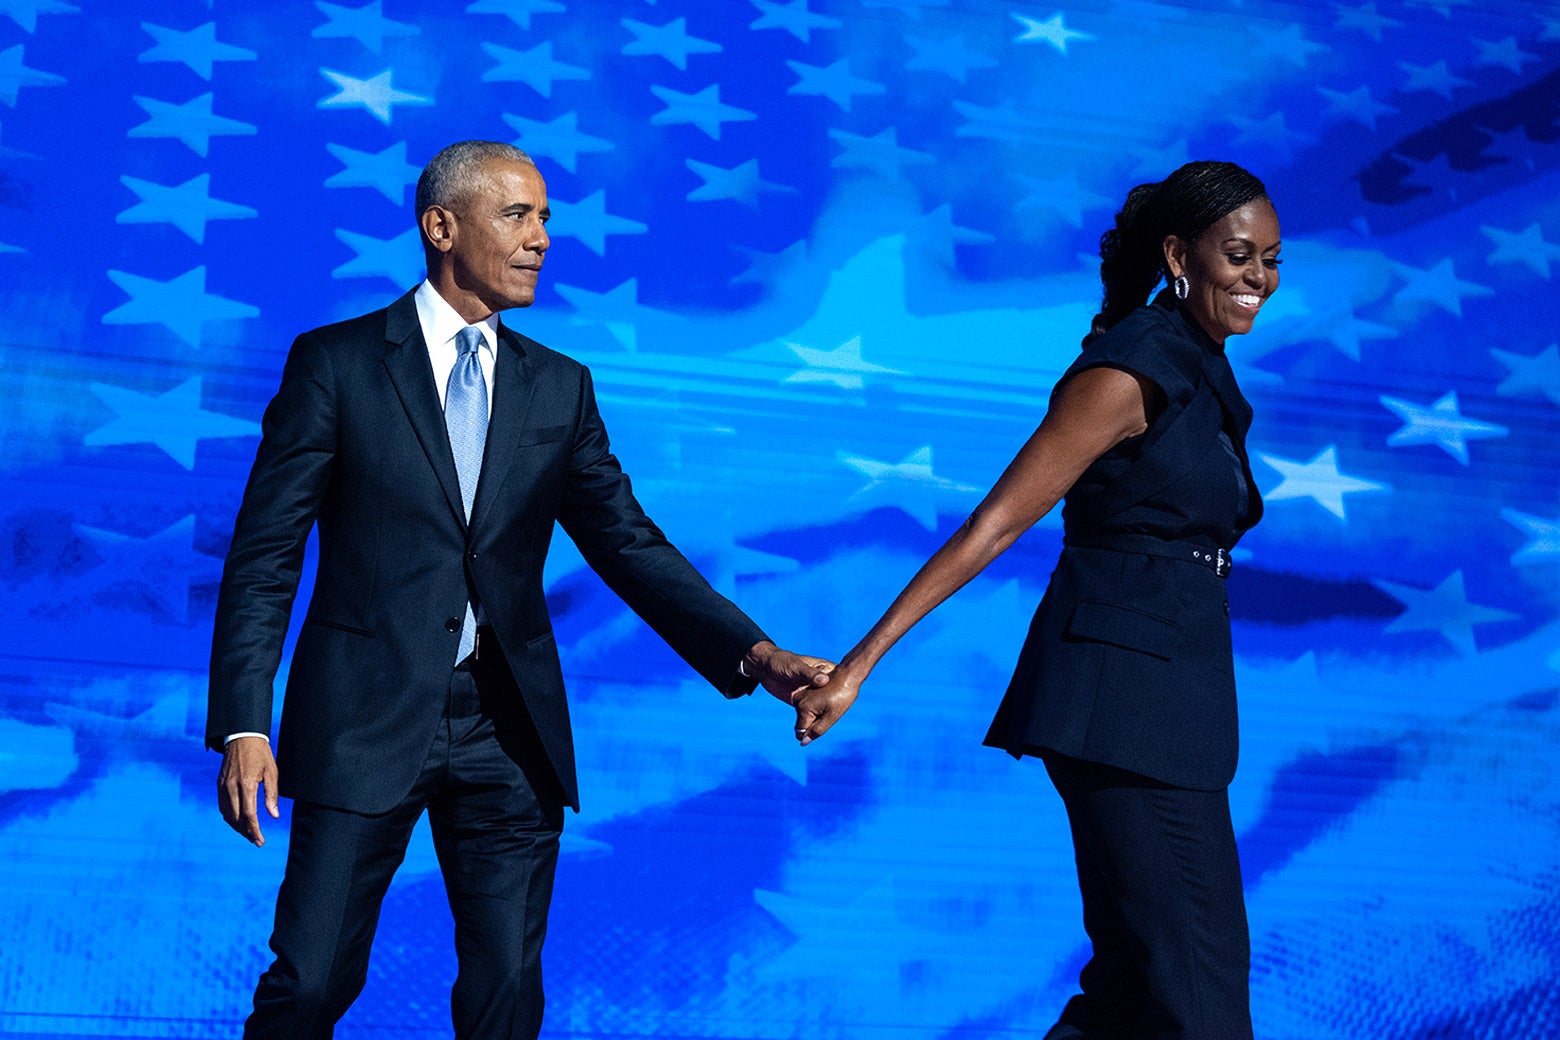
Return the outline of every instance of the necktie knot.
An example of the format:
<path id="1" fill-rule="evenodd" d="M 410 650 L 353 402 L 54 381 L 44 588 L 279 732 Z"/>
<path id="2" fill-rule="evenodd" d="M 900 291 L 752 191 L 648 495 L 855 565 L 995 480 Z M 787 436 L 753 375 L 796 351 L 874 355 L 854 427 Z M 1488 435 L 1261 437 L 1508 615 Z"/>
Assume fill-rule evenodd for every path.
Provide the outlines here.
<path id="1" fill-rule="evenodd" d="M 483 336 L 480 330 L 475 326 L 466 326 L 459 331 L 456 337 L 458 357 L 476 354 L 483 343 Z"/>

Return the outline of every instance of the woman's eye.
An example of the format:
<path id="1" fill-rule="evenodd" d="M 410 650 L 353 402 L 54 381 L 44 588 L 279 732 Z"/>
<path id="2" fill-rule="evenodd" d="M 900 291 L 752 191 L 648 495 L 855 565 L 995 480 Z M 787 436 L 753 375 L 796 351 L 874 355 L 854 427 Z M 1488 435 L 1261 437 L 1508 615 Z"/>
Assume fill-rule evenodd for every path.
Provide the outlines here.
<path id="1" fill-rule="evenodd" d="M 1250 260 L 1249 256 L 1242 254 L 1228 254 L 1227 258 L 1229 262 L 1237 266 L 1246 264 Z"/>

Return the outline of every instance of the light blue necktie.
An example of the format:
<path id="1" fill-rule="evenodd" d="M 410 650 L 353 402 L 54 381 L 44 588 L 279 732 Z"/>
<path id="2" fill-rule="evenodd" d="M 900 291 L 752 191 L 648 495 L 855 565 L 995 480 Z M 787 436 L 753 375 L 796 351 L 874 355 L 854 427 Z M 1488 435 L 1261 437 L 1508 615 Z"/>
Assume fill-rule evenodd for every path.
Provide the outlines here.
<path id="1" fill-rule="evenodd" d="M 488 421 L 488 402 L 485 381 L 479 359 L 479 351 L 483 343 L 483 334 L 476 326 L 466 326 L 456 336 L 458 356 L 446 386 L 445 416 L 448 435 L 456 467 L 464 511 L 469 524 L 482 464 Z M 468 601 L 456 661 L 463 661 L 472 651 L 475 644 L 477 623 L 472 605 Z"/>

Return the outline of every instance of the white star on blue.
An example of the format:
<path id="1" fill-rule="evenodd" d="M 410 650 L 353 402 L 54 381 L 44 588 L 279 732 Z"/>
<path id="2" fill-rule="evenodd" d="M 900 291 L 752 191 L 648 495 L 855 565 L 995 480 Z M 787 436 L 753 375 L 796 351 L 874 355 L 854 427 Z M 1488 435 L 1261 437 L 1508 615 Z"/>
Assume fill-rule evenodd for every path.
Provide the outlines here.
<path id="1" fill-rule="evenodd" d="M 1520 232 L 1508 232 L 1486 225 L 1481 226 L 1480 231 L 1496 245 L 1496 249 L 1486 258 L 1489 264 L 1504 264 L 1519 263 L 1525 265 L 1536 274 L 1546 279 L 1550 278 L 1550 262 L 1560 262 L 1560 244 L 1550 243 L 1543 238 L 1540 224 L 1536 221 Z"/>
<path id="2" fill-rule="evenodd" d="M 37 28 L 37 15 L 42 14 L 72 14 L 79 13 L 79 8 L 62 0 L 0 0 L 0 11 L 7 15 L 21 28 L 29 33 L 35 33 Z"/>
<path id="3" fill-rule="evenodd" d="M 114 419 L 90 432 L 82 440 L 87 447 L 99 447 L 146 443 L 154 444 L 187 470 L 194 470 L 198 441 L 210 438 L 258 436 L 262 430 L 258 423 L 206 410 L 201 407 L 202 379 L 196 376 L 163 393 L 152 395 L 106 384 L 92 382 L 91 391 L 117 414 Z"/>
<path id="4" fill-rule="evenodd" d="M 841 452 L 836 455 L 839 461 L 867 478 L 869 483 L 851 496 L 849 501 L 862 510 L 890 506 L 900 509 L 931 532 L 937 530 L 938 506 L 952 498 L 962 498 L 981 491 L 979 487 L 954 481 L 936 474 L 933 469 L 932 447 L 928 445 L 915 450 L 898 463 L 889 463 Z M 851 348 L 848 342 L 840 350 Z"/>
<path id="5" fill-rule="evenodd" d="M 180 140 L 194 152 L 204 158 L 208 155 L 210 139 L 217 136 L 250 136 L 256 133 L 255 125 L 215 115 L 213 111 L 213 94 L 209 92 L 178 105 L 138 96 L 133 99 L 149 116 L 147 121 L 130 129 L 126 134 L 131 137 L 172 138 Z"/>
<path id="6" fill-rule="evenodd" d="M 1384 629 L 1387 634 L 1416 631 L 1438 632 L 1460 655 L 1471 656 L 1477 652 L 1473 625 L 1514 619 L 1517 615 L 1505 610 L 1469 603 L 1466 595 L 1463 571 L 1454 572 L 1433 589 L 1426 590 L 1383 580 L 1374 580 L 1372 584 L 1408 608 Z"/>
<path id="7" fill-rule="evenodd" d="M 919 20 L 923 11 L 945 8 L 951 6 L 952 0 L 861 0 L 863 7 L 868 8 L 885 8 L 897 11 L 905 15 L 912 20 Z"/>
<path id="8" fill-rule="evenodd" d="M 1497 387 L 1496 392 L 1504 397 L 1530 393 L 1538 393 L 1547 396 L 1552 403 L 1560 407 L 1560 344 L 1551 344 L 1535 355 L 1530 357 L 1494 348 L 1489 351 L 1508 369 L 1509 374 Z"/>
<path id="9" fill-rule="evenodd" d="M 1019 109 L 1015 102 L 1010 100 L 996 106 L 983 106 L 957 100 L 952 102 L 952 107 L 966 119 L 955 132 L 956 136 L 990 139 L 1017 144 L 1031 143 L 1046 138 L 1046 127 L 1042 120 Z"/>
<path id="10" fill-rule="evenodd" d="M 801 359 L 806 367 L 787 376 L 783 381 L 787 383 L 826 383 L 848 390 L 858 390 L 864 388 L 864 376 L 880 374 L 904 374 L 897 370 L 863 360 L 861 338 L 859 334 L 832 350 L 813 348 L 794 343 L 785 343 L 787 347 Z M 853 468 L 866 472 L 861 466 L 852 463 Z"/>
<path id="11" fill-rule="evenodd" d="M 1378 14 L 1375 2 L 1368 2 L 1357 8 L 1334 7 L 1339 14 L 1334 26 L 1341 29 L 1345 28 L 1358 30 L 1377 42 L 1382 41 L 1382 29 L 1399 27 L 1403 22 Z"/>
<path id="12" fill-rule="evenodd" d="M 360 277 L 384 277 L 400 287 L 408 287 L 420 281 L 424 273 L 424 262 L 419 228 L 413 227 L 390 239 L 381 239 L 340 229 L 335 230 L 336 237 L 355 252 L 357 256 L 331 271 L 334 278 Z"/>
<path id="13" fill-rule="evenodd" d="M 1550 520 L 1528 514 L 1509 508 L 1501 508 L 1500 515 L 1509 523 L 1521 530 L 1528 541 L 1509 558 L 1513 565 L 1548 562 L 1560 560 L 1560 517 Z"/>
<path id="14" fill-rule="evenodd" d="M 831 160 L 831 167 L 839 169 L 862 169 L 874 171 L 886 180 L 899 180 L 903 175 L 903 166 L 930 166 L 936 161 L 932 153 L 899 146 L 896 127 L 890 127 L 869 138 L 831 127 L 827 132 L 828 137 L 842 147 L 842 152 Z"/>
<path id="15" fill-rule="evenodd" d="M 1357 362 L 1361 360 L 1361 341 L 1398 338 L 1399 332 L 1393 327 L 1367 321 L 1358 317 L 1350 306 L 1344 303 L 1336 308 L 1330 308 L 1316 315 L 1303 324 L 1304 337 L 1328 340 L 1342 353 L 1351 360 Z"/>
<path id="16" fill-rule="evenodd" d="M 106 313 L 101 320 L 106 324 L 162 324 L 190 346 L 200 347 L 203 326 L 206 322 L 249 318 L 260 314 L 257 307 L 205 292 L 206 268 L 203 264 L 165 282 L 114 270 L 107 271 L 108 278 L 131 297 L 129 301 Z"/>
<path id="17" fill-rule="evenodd" d="M 659 27 L 625 18 L 619 23 L 635 36 L 635 40 L 622 48 L 622 54 L 629 56 L 661 56 L 679 70 L 686 70 L 688 55 L 719 53 L 724 49 L 719 43 L 690 36 L 686 31 L 687 18 L 680 18 Z"/>
<path id="18" fill-rule="evenodd" d="M 1478 52 L 1475 61 L 1476 66 L 1495 66 L 1504 68 L 1521 76 L 1523 63 L 1539 60 L 1537 56 L 1521 50 L 1514 37 L 1508 36 L 1497 42 L 1492 42 L 1476 39 L 1472 41 Z"/>
<path id="19" fill-rule="evenodd" d="M 1406 264 L 1393 262 L 1392 269 L 1406 280 L 1406 284 L 1394 294 L 1394 301 L 1402 303 L 1429 302 L 1458 317 L 1462 317 L 1462 300 L 1471 297 L 1488 297 L 1494 295 L 1493 289 L 1456 278 L 1453 258 L 1446 258 L 1430 269 L 1418 269 Z"/>
<path id="20" fill-rule="evenodd" d="M 687 195 L 689 201 L 701 202 L 727 199 L 738 201 L 756 210 L 761 192 L 795 192 L 796 188 L 761 180 L 757 159 L 750 160 L 732 169 L 727 169 L 689 159 L 685 165 L 704 180 L 704 184 Z"/>
<path id="21" fill-rule="evenodd" d="M 637 351 L 637 326 L 646 317 L 657 313 L 639 305 L 637 297 L 637 278 L 630 278 L 605 293 L 598 293 L 578 287 L 561 284 L 557 285 L 557 292 L 580 313 L 571 322 L 578 325 L 597 324 L 605 326 L 624 348 L 631 352 Z"/>
<path id="22" fill-rule="evenodd" d="M 1450 100 L 1454 87 L 1471 85 L 1471 81 L 1456 76 L 1450 73 L 1447 63 L 1443 60 L 1426 66 L 1419 66 L 1406 62 L 1398 62 L 1399 68 L 1409 75 L 1402 89 L 1406 92 L 1434 92 Z"/>
<path id="23" fill-rule="evenodd" d="M 328 142 L 326 148 L 330 154 L 344 165 L 344 169 L 324 180 L 324 186 L 333 188 L 348 187 L 364 187 L 376 189 L 388 200 L 397 205 L 404 205 L 407 187 L 416 183 L 420 175 L 420 168 L 407 162 L 407 142 L 401 141 L 377 153 L 365 152 Z"/>
<path id="24" fill-rule="evenodd" d="M 1380 397 L 1381 404 L 1398 415 L 1405 425 L 1388 437 L 1388 446 L 1397 447 L 1434 444 L 1465 466 L 1471 464 L 1466 441 L 1471 440 L 1506 437 L 1510 431 L 1505 426 L 1464 417 L 1460 412 L 1456 391 L 1449 391 L 1430 406 L 1426 407 L 1386 395 Z"/>
<path id="25" fill-rule="evenodd" d="M 1353 493 L 1391 491 L 1388 485 L 1344 475 L 1338 469 L 1335 445 L 1330 445 L 1305 463 L 1261 452 L 1254 453 L 1264 462 L 1283 476 L 1280 484 L 1262 493 L 1269 502 L 1303 498 L 1310 498 L 1341 521 L 1347 522 L 1344 496 Z"/>
<path id="26" fill-rule="evenodd" d="M 395 89 L 393 85 L 393 69 L 387 69 L 367 79 L 361 79 L 321 67 L 319 72 L 336 85 L 338 92 L 320 100 L 317 105 L 320 109 L 359 106 L 386 126 L 391 124 L 395 105 L 429 106 L 434 103 L 432 98 Z"/>
<path id="27" fill-rule="evenodd" d="M 1288 128 L 1285 114 L 1281 111 L 1275 111 L 1261 118 L 1252 118 L 1240 115 L 1232 115 L 1228 118 L 1240 131 L 1234 139 L 1236 144 L 1256 144 L 1267 145 L 1284 157 L 1290 156 L 1294 148 L 1312 144 L 1315 140 L 1314 136 Z"/>
<path id="28" fill-rule="evenodd" d="M 1071 30 L 1066 27 L 1063 13 L 1054 14 L 1050 19 L 1043 21 L 1016 13 L 1010 13 L 1012 17 L 1024 27 L 1024 32 L 1014 38 L 1014 42 L 1041 42 L 1049 45 L 1062 55 L 1068 54 L 1068 43 L 1075 40 L 1086 41 L 1093 41 L 1097 39 L 1096 35 L 1076 30 Z"/>
<path id="29" fill-rule="evenodd" d="M 615 148 L 611 141 L 585 134 L 578 130 L 578 113 L 569 111 L 547 123 L 503 112 L 501 118 L 519 134 L 514 143 L 534 158 L 539 157 L 550 158 L 571 173 L 575 173 L 579 154 L 607 152 Z"/>
<path id="30" fill-rule="evenodd" d="M 1054 212 L 1073 227 L 1083 227 L 1083 211 L 1114 207 L 1116 200 L 1080 188 L 1076 174 L 1070 173 L 1058 178 L 1041 178 L 1024 175 L 1015 175 L 1029 192 L 1016 204 L 1017 208 L 1042 208 Z"/>
<path id="31" fill-rule="evenodd" d="M 918 253 L 933 257 L 950 269 L 956 266 L 955 246 L 960 245 L 982 245 L 996 242 L 996 235 L 954 223 L 951 204 L 945 203 L 922 215 L 911 227 L 911 242 Z"/>
<path id="32" fill-rule="evenodd" d="M 1376 130 L 1378 117 L 1396 115 L 1399 109 L 1373 100 L 1368 86 L 1362 86 L 1353 91 L 1347 92 L 1334 91 L 1320 87 L 1316 88 L 1329 102 L 1328 114 L 1342 115 L 1372 130 Z"/>
<path id="33" fill-rule="evenodd" d="M 968 48 L 965 44 L 963 34 L 957 34 L 945 39 L 916 37 L 906 34 L 904 40 L 916 53 L 904 66 L 909 71 L 940 71 L 961 84 L 966 84 L 969 70 L 996 67 L 999 62 L 980 51 Z"/>
<path id="34" fill-rule="evenodd" d="M 643 234 L 649 229 L 644 223 L 606 213 L 605 189 L 595 192 L 578 202 L 570 203 L 555 199 L 551 200 L 552 220 L 548 230 L 554 238 L 562 236 L 573 237 L 600 256 L 605 256 L 605 240 L 608 235 Z"/>
<path id="35" fill-rule="evenodd" d="M 181 62 L 208 82 L 212 78 L 214 64 L 219 61 L 255 61 L 257 56 L 254 51 L 220 42 L 215 39 L 215 22 L 210 22 L 184 32 L 143 22 L 141 27 L 157 41 L 156 45 L 140 54 L 139 62 Z"/>
<path id="36" fill-rule="evenodd" d="M 807 261 L 807 242 L 803 239 L 794 242 L 781 251 L 771 253 L 737 247 L 749 258 L 749 266 L 729 280 L 729 284 L 751 283 L 767 287 L 778 284 L 788 275 L 802 266 Z"/>
<path id="37" fill-rule="evenodd" d="M 804 43 L 809 43 L 812 29 L 833 29 L 841 27 L 841 20 L 809 11 L 809 0 L 790 0 L 786 4 L 769 0 L 750 0 L 761 12 L 760 17 L 750 24 L 750 30 L 776 28 L 785 30 Z"/>
<path id="38" fill-rule="evenodd" d="M 191 515 L 145 538 L 79 524 L 73 525 L 75 532 L 91 544 L 103 561 L 90 572 L 98 589 L 134 586 L 180 624 L 189 622 L 188 600 L 190 586 L 196 584 L 215 584 L 221 577 L 221 561 L 193 550 L 195 516 Z"/>
<path id="39" fill-rule="evenodd" d="M 668 107 L 652 116 L 650 122 L 655 125 L 689 124 L 697 127 L 712 139 L 720 140 L 723 123 L 749 121 L 758 118 L 754 112 L 721 103 L 718 84 L 714 84 L 694 94 L 686 94 L 656 85 L 650 87 L 651 92 Z"/>
<path id="40" fill-rule="evenodd" d="M 551 98 L 553 85 L 557 81 L 588 81 L 592 76 L 587 68 L 553 60 L 552 43 L 547 41 L 525 51 L 519 51 L 491 43 L 482 43 L 483 49 L 499 63 L 482 75 L 483 82 L 524 82 L 544 98 Z"/>
<path id="41" fill-rule="evenodd" d="M 853 96 L 874 96 L 886 93 L 886 88 L 880 83 L 851 75 L 847 59 L 841 59 L 826 67 L 811 66 L 801 62 L 788 60 L 785 64 L 799 77 L 797 82 L 788 89 L 788 94 L 826 97 L 835 102 L 843 111 L 850 111 Z"/>
<path id="42" fill-rule="evenodd" d="M 66 83 L 64 77 L 26 67 L 24 63 L 24 45 L 18 44 L 0 52 L 0 99 L 10 106 L 15 107 L 20 87 L 55 86 Z"/>
<path id="43" fill-rule="evenodd" d="M 467 6 L 466 12 L 474 14 L 483 13 L 503 15 L 523 29 L 529 30 L 531 26 L 531 18 L 537 14 L 562 13 L 566 11 L 565 5 L 555 0 L 477 0 Z"/>
<path id="44" fill-rule="evenodd" d="M 408 37 L 421 34 L 421 29 L 417 25 L 394 21 L 383 16 L 383 0 L 374 0 L 358 9 L 317 0 L 314 6 L 327 17 L 328 22 L 313 29 L 311 35 L 315 38 L 355 38 L 376 55 L 381 53 L 385 39 L 391 37 Z"/>
<path id="45" fill-rule="evenodd" d="M 140 198 L 140 202 L 117 215 L 117 223 L 167 223 L 176 227 L 197 243 L 203 243 L 207 222 L 214 220 L 255 218 L 257 211 L 249 207 L 212 198 L 209 193 L 210 174 L 201 174 L 177 186 L 165 186 L 123 175 L 120 181 Z"/>
<path id="46" fill-rule="evenodd" d="M 1301 25 L 1297 22 L 1273 22 L 1281 27 L 1273 28 L 1265 27 L 1261 19 L 1253 19 L 1248 22 L 1257 42 L 1255 55 L 1283 59 L 1298 67 L 1304 67 L 1313 53 L 1330 51 L 1329 47 L 1306 39 Z"/>

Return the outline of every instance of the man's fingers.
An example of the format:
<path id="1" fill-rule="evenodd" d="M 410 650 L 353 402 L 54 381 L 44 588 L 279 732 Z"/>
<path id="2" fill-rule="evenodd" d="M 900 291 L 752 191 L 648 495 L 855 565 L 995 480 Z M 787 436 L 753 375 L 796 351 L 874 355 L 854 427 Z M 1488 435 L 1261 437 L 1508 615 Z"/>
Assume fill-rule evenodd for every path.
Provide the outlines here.
<path id="1" fill-rule="evenodd" d="M 264 839 L 260 827 L 257 808 L 259 794 L 257 781 L 245 780 L 242 784 L 242 790 L 240 798 L 240 832 L 253 843 L 258 846 L 263 844 Z"/>
<path id="2" fill-rule="evenodd" d="M 279 818 L 279 797 L 277 791 L 277 775 L 274 767 L 267 771 L 264 781 L 267 811 L 273 819 Z"/>

